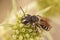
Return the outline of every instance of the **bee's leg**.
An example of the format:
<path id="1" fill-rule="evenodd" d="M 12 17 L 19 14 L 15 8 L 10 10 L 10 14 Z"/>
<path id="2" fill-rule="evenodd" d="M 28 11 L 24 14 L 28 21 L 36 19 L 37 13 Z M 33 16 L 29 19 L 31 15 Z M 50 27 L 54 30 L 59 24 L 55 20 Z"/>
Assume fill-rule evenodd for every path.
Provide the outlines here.
<path id="1" fill-rule="evenodd" d="M 35 26 L 35 30 L 37 34 L 38 31 L 37 26 Z"/>
<path id="2" fill-rule="evenodd" d="M 38 32 L 37 26 L 35 24 L 33 25 L 36 33 Z"/>

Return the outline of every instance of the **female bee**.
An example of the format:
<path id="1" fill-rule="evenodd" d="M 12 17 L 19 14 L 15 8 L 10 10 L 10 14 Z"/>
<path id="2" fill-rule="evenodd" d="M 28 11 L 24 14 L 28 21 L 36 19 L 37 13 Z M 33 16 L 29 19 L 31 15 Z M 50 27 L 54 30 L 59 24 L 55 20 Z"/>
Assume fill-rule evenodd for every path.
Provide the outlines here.
<path id="1" fill-rule="evenodd" d="M 38 27 L 41 28 L 47 31 L 49 31 L 51 28 L 50 24 L 48 23 L 48 21 L 46 20 L 47 19 L 38 15 L 30 15 L 30 14 L 27 14 L 22 18 L 22 22 L 24 25 L 28 25 L 31 24 L 31 25 L 34 25 L 35 27 Z M 22 9 L 22 8 L 21 8 Z M 23 11 L 23 10 L 22 11 Z M 24 13 L 24 12 L 23 12 Z"/>

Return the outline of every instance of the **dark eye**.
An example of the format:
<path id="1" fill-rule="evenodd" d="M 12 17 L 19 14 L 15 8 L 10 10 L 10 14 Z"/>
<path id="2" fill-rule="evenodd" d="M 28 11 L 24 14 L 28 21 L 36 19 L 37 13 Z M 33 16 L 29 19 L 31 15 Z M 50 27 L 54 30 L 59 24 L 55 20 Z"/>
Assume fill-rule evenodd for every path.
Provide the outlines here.
<path id="1" fill-rule="evenodd" d="M 22 23 L 26 25 L 27 24 L 30 22 L 26 20 L 23 20 Z"/>
<path id="2" fill-rule="evenodd" d="M 23 18 L 22 19 L 22 23 L 25 24 L 25 25 L 30 23 L 30 20 L 31 18 L 29 14 L 28 14 Z"/>
<path id="3" fill-rule="evenodd" d="M 23 22 L 25 25 L 29 23 L 29 21 L 25 21 Z"/>

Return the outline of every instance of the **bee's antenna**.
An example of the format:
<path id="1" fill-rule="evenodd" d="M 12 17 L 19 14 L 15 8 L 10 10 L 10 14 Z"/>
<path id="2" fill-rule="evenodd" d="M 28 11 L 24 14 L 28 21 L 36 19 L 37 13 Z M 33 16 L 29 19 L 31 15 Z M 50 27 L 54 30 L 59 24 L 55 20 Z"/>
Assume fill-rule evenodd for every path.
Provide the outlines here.
<path id="1" fill-rule="evenodd" d="M 25 13 L 21 6 L 20 7 L 20 8 L 24 14 L 25 17 Z"/>

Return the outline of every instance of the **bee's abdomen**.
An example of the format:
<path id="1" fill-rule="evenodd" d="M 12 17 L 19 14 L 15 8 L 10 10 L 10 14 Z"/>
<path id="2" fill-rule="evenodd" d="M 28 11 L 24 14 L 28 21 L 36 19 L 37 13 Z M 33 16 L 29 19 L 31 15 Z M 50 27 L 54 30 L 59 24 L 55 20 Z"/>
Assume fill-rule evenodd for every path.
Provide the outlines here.
<path id="1" fill-rule="evenodd" d="M 40 23 L 40 25 L 44 30 L 49 31 L 50 29 L 50 25 L 46 22 L 43 20 L 41 20 Z"/>
<path id="2" fill-rule="evenodd" d="M 49 27 L 44 25 L 40 25 L 44 30 L 49 31 Z"/>

